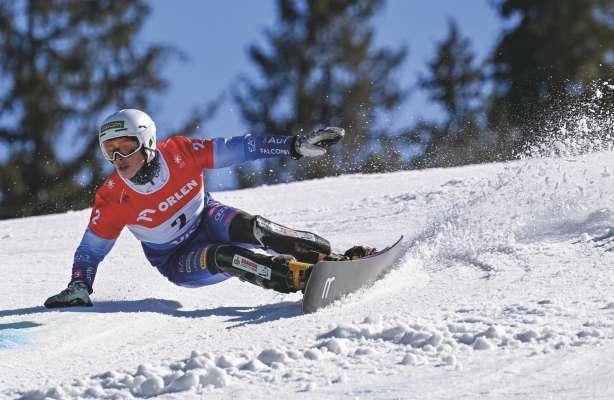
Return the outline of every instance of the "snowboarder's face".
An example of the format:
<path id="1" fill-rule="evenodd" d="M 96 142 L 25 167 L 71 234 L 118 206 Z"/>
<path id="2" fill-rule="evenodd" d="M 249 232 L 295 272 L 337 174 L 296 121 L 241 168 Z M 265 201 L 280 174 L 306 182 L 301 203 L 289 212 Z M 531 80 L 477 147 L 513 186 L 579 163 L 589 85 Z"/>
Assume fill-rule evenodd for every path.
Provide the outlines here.
<path id="1" fill-rule="evenodd" d="M 145 155 L 140 151 L 136 151 L 139 147 L 138 143 L 135 139 L 127 137 L 122 137 L 106 141 L 103 144 L 104 151 L 115 158 L 112 162 L 120 175 L 127 179 L 134 177 L 143 166 L 145 162 Z M 127 154 L 127 156 L 123 156 L 122 154 Z"/>

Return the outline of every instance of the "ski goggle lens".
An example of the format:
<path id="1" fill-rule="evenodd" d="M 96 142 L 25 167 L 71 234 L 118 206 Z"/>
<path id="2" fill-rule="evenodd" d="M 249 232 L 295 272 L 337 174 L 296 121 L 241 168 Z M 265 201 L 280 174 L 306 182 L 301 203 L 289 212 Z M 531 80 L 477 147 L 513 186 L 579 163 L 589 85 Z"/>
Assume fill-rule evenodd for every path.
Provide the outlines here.
<path id="1" fill-rule="evenodd" d="M 129 157 L 140 151 L 142 145 L 138 140 L 131 138 L 124 138 L 111 139 L 102 143 L 102 148 L 104 156 L 108 161 L 114 161 L 118 155 L 124 158 Z"/>

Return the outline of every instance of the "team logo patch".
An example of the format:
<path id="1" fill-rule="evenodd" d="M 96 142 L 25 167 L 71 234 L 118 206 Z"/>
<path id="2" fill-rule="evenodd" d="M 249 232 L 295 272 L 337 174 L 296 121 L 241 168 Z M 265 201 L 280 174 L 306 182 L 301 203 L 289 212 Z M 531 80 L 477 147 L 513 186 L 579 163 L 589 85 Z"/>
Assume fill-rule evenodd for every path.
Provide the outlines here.
<path id="1" fill-rule="evenodd" d="M 259 276 L 268 280 L 272 279 L 271 278 L 271 269 L 263 265 L 257 263 L 247 258 L 243 257 L 239 255 L 235 255 L 233 258 L 232 265 L 237 268 L 251 273 Z"/>
<path id="2" fill-rule="evenodd" d="M 143 221 L 152 222 L 153 220 L 152 218 L 147 215 L 150 214 L 157 212 L 154 210 L 150 209 L 146 209 L 142 211 L 138 214 L 137 221 Z"/>
<path id="3" fill-rule="evenodd" d="M 195 189 L 198 188 L 198 184 L 196 180 L 192 179 L 171 196 L 162 201 L 158 205 L 157 210 L 153 209 L 146 209 L 141 211 L 137 217 L 137 221 L 146 221 L 150 222 L 153 221 L 152 217 L 148 215 L 150 214 L 154 215 L 157 211 L 164 212 L 173 206 L 179 203 L 179 201 L 189 194 Z M 185 221 L 183 221 L 181 227 L 185 226 Z"/>
<path id="4" fill-rule="evenodd" d="M 101 128 L 101 132 L 104 132 L 108 130 L 115 129 L 123 129 L 124 127 L 124 121 L 110 121 L 112 122 L 105 123 Z"/>

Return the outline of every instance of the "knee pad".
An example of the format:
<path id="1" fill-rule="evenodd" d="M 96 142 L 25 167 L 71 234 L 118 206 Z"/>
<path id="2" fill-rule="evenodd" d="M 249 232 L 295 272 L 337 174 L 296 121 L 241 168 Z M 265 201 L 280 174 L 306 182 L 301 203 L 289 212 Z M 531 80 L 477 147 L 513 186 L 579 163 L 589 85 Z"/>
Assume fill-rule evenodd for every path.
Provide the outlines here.
<path id="1" fill-rule="evenodd" d="M 231 242 L 247 243 L 259 245 L 261 244 L 254 235 L 254 226 L 256 217 L 243 211 L 239 211 L 231 221 L 229 229 L 229 237 Z"/>
<path id="2" fill-rule="evenodd" d="M 203 270 L 207 269 L 209 263 L 207 259 L 209 251 L 207 250 L 212 246 L 206 246 L 200 249 L 191 251 L 184 254 L 180 256 L 177 260 L 177 269 L 179 273 L 191 273 L 194 271 Z"/>
<path id="3" fill-rule="evenodd" d="M 187 252 L 177 258 L 172 270 L 166 275 L 169 280 L 175 284 L 180 286 L 194 288 L 218 283 L 226 279 L 230 276 L 224 273 L 215 267 L 212 250 L 212 246 L 205 246 L 205 247 Z"/>

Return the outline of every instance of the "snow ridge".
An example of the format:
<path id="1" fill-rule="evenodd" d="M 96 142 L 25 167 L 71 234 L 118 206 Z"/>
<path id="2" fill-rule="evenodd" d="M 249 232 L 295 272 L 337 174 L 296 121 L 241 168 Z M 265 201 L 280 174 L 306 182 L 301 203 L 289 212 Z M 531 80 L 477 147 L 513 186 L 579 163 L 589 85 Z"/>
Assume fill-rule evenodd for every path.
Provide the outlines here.
<path id="1" fill-rule="evenodd" d="M 408 323 L 369 317 L 358 323 L 340 324 L 317 336 L 312 345 L 302 349 L 266 348 L 257 353 L 225 353 L 218 355 L 193 351 L 188 358 L 157 365 L 141 364 L 132 372 L 110 371 L 44 390 L 36 390 L 22 393 L 20 398 L 26 400 L 96 398 L 105 399 L 128 398 L 143 398 L 189 391 L 194 395 L 202 395 L 230 385 L 264 384 L 271 382 L 291 387 L 295 386 L 300 391 L 310 391 L 319 386 L 333 385 L 343 382 L 349 368 L 376 365 L 380 373 L 397 374 L 405 368 L 429 365 L 463 370 L 462 360 L 467 360 L 473 352 L 521 350 L 528 355 L 546 354 L 568 346 L 577 347 L 591 345 L 614 339 L 614 322 L 590 321 L 570 329 L 566 327 L 555 328 L 539 319 L 565 311 L 548 300 L 541 300 L 529 309 L 522 305 L 514 305 L 491 312 L 501 314 L 495 318 L 474 315 L 476 310 L 460 309 L 446 318 L 446 323 L 435 324 L 431 321 Z M 328 370 L 327 376 L 318 380 L 307 379 L 314 366 Z M 600 307 L 603 312 L 611 314 L 614 302 L 610 302 Z"/>

